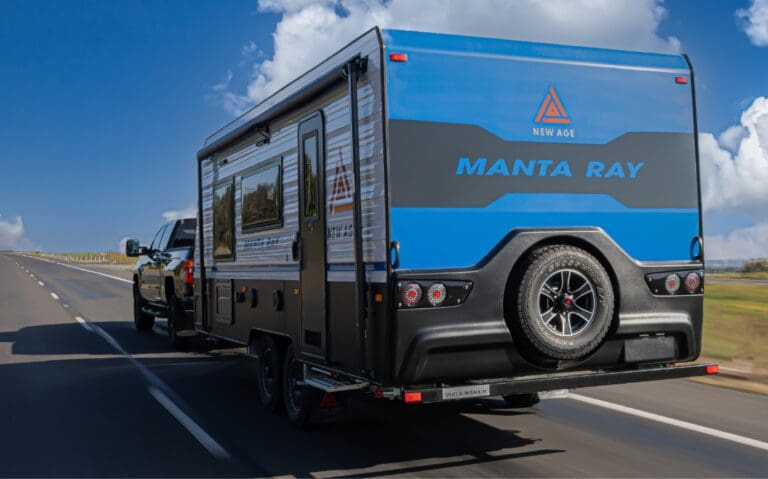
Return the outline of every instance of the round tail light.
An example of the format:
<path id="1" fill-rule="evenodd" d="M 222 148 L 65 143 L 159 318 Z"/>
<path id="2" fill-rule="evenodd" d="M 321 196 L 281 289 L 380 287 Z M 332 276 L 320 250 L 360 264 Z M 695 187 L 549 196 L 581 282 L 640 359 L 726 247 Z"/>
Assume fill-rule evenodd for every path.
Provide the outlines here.
<path id="1" fill-rule="evenodd" d="M 414 283 L 409 283 L 402 289 L 401 294 L 401 298 L 404 304 L 409 307 L 413 307 L 417 305 L 421 300 L 422 296 L 422 289 L 418 284 Z"/>
<path id="2" fill-rule="evenodd" d="M 429 302 L 432 306 L 440 306 L 445 300 L 447 293 L 445 285 L 441 283 L 433 283 L 429 288 L 427 294 L 427 298 Z"/>
<path id="3" fill-rule="evenodd" d="M 701 284 L 701 278 L 696 272 L 690 272 L 686 277 L 684 283 L 685 283 L 685 287 L 688 292 L 692 294 L 698 291 L 699 287 Z"/>
<path id="4" fill-rule="evenodd" d="M 665 282 L 665 287 L 666 291 L 670 294 L 675 294 L 679 290 L 681 281 L 680 277 L 677 274 L 673 273 L 666 277 Z"/>

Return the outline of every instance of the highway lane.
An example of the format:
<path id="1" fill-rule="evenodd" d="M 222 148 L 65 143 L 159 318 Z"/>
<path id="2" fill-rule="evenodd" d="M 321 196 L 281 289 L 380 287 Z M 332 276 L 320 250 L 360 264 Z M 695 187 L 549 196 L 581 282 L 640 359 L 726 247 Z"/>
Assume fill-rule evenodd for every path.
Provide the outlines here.
<path id="1" fill-rule="evenodd" d="M 258 406 L 250 361 L 233 348 L 181 354 L 170 349 L 160 327 L 148 334 L 133 331 L 129 283 L 17 255 L 0 254 L 0 409 L 3 419 L 0 434 L 0 475 L 111 476 L 235 476 L 252 475 L 375 476 L 387 474 L 413 476 L 640 476 L 687 477 L 765 476 L 768 469 L 768 451 L 571 399 L 547 400 L 530 409 L 507 410 L 497 401 L 406 408 L 388 405 L 354 415 L 355 419 L 302 432 L 291 428 L 284 417 L 264 414 Z M 682 380 L 579 390 L 580 394 L 768 443 L 768 398 Z M 227 452 L 217 458 L 206 438 Z M 170 404 L 152 394 L 159 389 Z M 74 319 L 81 316 L 86 328 Z"/>

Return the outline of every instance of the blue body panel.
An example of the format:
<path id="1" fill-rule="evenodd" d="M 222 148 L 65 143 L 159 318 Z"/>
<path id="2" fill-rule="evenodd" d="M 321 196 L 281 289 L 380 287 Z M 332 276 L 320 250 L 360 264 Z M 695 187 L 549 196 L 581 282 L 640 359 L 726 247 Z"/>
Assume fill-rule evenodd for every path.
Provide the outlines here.
<path id="1" fill-rule="evenodd" d="M 387 61 L 386 70 L 388 121 L 403 120 L 480 126 L 505 141 L 591 145 L 605 145 L 628 133 L 676 133 L 693 135 L 694 123 L 691 84 L 677 84 L 674 77 L 691 75 L 686 61 L 682 56 L 599 49 L 405 31 L 387 30 L 383 32 L 385 53 L 407 53 L 407 62 Z M 511 229 L 537 227 L 599 227 L 606 231 L 631 258 L 640 261 L 688 261 L 691 239 L 700 234 L 699 209 L 677 208 L 641 208 L 624 205 L 605 193 L 597 183 L 592 193 L 522 192 L 513 190 L 483 207 L 424 207 L 399 204 L 390 211 L 391 238 L 401 243 L 401 269 L 470 267 L 482 259 Z M 559 117 L 550 123 L 540 121 L 543 115 Z M 462 154 L 471 159 L 481 154 L 468 150 Z M 680 160 L 696 165 L 695 155 Z M 697 183 L 696 175 L 678 180 Z M 456 169 L 456 158 L 450 158 L 448 167 Z M 550 97 L 554 89 L 556 100 Z"/>

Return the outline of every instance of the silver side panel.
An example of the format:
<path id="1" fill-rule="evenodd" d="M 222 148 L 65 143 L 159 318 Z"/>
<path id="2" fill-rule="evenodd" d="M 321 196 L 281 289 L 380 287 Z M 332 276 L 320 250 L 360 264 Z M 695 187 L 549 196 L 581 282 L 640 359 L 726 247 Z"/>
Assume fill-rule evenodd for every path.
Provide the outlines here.
<path id="1" fill-rule="evenodd" d="M 326 143 L 326 185 L 328 281 L 354 281 L 354 265 L 352 231 L 352 207 L 353 189 L 349 102 L 346 83 L 341 83 L 321 97 L 278 119 L 269 125 L 272 134 L 270 143 L 256 148 L 252 141 L 232 153 L 202 162 L 203 176 L 203 222 L 207 276 L 211 278 L 299 280 L 298 266 L 292 258 L 292 243 L 298 228 L 298 212 L 299 200 L 298 181 L 297 134 L 299 121 L 320 109 L 325 119 Z M 368 72 L 361 77 L 358 89 L 362 202 L 363 239 L 368 282 L 385 282 L 386 274 L 383 269 L 386 259 L 386 225 L 384 165 L 384 151 L 380 45 L 375 31 L 371 31 L 318 67 L 309 74 L 268 100 L 269 105 L 261 105 L 254 110 L 271 106 L 278 97 L 285 97 L 327 72 L 342 61 L 358 53 L 368 58 Z M 277 157 L 282 157 L 283 173 L 283 227 L 244 234 L 241 227 L 241 181 L 243 174 Z M 213 258 L 212 209 L 213 186 L 232 177 L 235 183 L 235 260 L 218 260 Z"/>

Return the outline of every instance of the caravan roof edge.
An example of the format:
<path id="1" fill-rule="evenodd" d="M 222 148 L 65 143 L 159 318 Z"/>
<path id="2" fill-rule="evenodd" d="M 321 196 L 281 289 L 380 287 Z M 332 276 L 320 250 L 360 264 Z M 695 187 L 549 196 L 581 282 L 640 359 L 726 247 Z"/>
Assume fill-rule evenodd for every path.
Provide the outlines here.
<path id="1" fill-rule="evenodd" d="M 339 62 L 327 72 L 301 89 L 289 95 L 285 92 L 299 82 L 306 79 L 343 51 L 374 31 L 381 44 L 381 30 L 376 26 L 368 30 L 348 43 L 328 57 L 263 100 L 246 112 L 209 136 L 197 154 L 198 161 L 206 158 L 248 134 L 252 129 L 261 125 L 293 107 L 298 103 L 316 94 L 334 82 L 343 79 L 339 68 L 344 66 L 359 55 L 355 54 Z M 266 107 L 270 102 L 275 103 L 270 107 Z M 286 97 L 279 99 L 281 95 Z"/>

